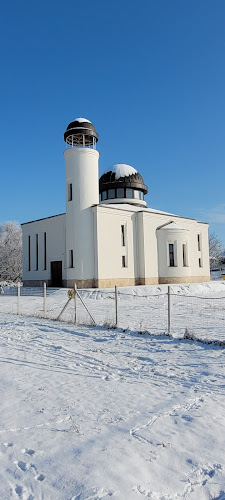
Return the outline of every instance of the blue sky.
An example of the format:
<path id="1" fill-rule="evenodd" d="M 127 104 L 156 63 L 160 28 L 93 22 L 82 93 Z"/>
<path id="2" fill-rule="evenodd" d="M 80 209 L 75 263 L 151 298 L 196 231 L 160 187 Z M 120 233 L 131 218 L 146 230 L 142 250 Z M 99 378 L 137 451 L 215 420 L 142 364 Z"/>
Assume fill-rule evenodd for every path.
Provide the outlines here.
<path id="1" fill-rule="evenodd" d="M 141 173 L 149 189 L 147 204 L 154 208 L 209 222 L 210 227 L 225 244 L 225 1 L 192 0 L 186 1 L 175 0 L 117 1 L 73 1 L 41 0 L 34 2 L 13 0 L 1 4 L 0 18 L 1 62 L 0 96 L 1 102 L 1 199 L 0 222 L 16 219 L 19 223 L 65 212 L 63 134 L 70 120 L 80 116 L 91 120 L 99 133 L 100 175 L 114 163 L 129 163 Z"/>

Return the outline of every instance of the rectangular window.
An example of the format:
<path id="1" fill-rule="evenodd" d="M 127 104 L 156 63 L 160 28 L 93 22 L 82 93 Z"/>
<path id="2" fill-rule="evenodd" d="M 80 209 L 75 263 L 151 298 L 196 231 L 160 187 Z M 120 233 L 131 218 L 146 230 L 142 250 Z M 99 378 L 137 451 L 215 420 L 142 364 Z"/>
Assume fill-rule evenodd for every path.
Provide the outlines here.
<path id="1" fill-rule="evenodd" d="M 68 185 L 68 201 L 72 201 L 72 183 L 71 183 L 69 184 Z"/>
<path id="2" fill-rule="evenodd" d="M 129 188 L 127 188 L 126 191 L 126 198 L 128 198 L 132 199 L 133 197 L 133 189 Z"/>
<path id="3" fill-rule="evenodd" d="M 103 191 L 101 195 L 101 200 L 103 201 L 107 199 L 107 191 Z"/>
<path id="4" fill-rule="evenodd" d="M 125 246 L 125 226 L 123 225 L 121 225 L 121 245 L 124 246 Z"/>
<path id="5" fill-rule="evenodd" d="M 124 198 L 124 188 L 117 188 L 117 198 Z"/>
<path id="6" fill-rule="evenodd" d="M 186 267 L 187 266 L 186 259 L 186 244 L 182 244 L 182 249 L 183 263 L 183 267 Z"/>
<path id="7" fill-rule="evenodd" d="M 199 258 L 199 267 L 202 267 L 202 260 L 203 259 Z"/>
<path id="8" fill-rule="evenodd" d="M 44 232 L 44 270 L 48 269 L 47 268 L 47 243 L 46 232 Z"/>
<path id="9" fill-rule="evenodd" d="M 170 267 L 174 267 L 174 244 L 169 244 L 169 265 Z"/>
<path id="10" fill-rule="evenodd" d="M 201 245 L 200 234 L 197 234 L 198 249 L 198 251 L 201 251 Z"/>
<path id="11" fill-rule="evenodd" d="M 70 250 L 69 253 L 69 267 L 72 268 L 74 267 L 73 251 L 74 250 Z"/>
<path id="12" fill-rule="evenodd" d="M 125 268 L 126 266 L 126 258 L 124 254 L 122 257 L 122 268 Z"/>
<path id="13" fill-rule="evenodd" d="M 28 239 L 28 271 L 31 271 L 31 238 L 29 234 Z"/>
<path id="14" fill-rule="evenodd" d="M 108 192 L 108 199 L 114 199 L 115 197 L 115 189 L 109 189 Z"/>
<path id="15" fill-rule="evenodd" d="M 38 234 L 36 234 L 36 270 L 38 270 Z"/>

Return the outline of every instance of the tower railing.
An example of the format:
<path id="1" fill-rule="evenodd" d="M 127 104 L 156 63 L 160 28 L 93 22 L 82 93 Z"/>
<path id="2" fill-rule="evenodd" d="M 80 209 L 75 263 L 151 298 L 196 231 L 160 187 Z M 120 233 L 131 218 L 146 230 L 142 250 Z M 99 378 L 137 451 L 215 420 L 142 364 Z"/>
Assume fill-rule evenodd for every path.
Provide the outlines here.
<path id="1" fill-rule="evenodd" d="M 75 147 L 82 147 L 96 149 L 96 138 L 92 136 L 81 134 L 83 135 L 71 135 L 66 138 L 66 149 L 72 148 Z"/>

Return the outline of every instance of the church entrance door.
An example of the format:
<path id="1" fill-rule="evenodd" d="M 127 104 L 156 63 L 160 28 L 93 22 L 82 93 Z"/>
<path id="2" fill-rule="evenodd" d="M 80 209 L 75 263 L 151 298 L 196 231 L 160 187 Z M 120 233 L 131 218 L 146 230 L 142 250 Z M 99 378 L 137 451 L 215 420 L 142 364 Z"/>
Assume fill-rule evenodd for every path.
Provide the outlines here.
<path id="1" fill-rule="evenodd" d="M 51 262 L 51 286 L 54 287 L 62 287 L 62 261 L 55 261 Z"/>

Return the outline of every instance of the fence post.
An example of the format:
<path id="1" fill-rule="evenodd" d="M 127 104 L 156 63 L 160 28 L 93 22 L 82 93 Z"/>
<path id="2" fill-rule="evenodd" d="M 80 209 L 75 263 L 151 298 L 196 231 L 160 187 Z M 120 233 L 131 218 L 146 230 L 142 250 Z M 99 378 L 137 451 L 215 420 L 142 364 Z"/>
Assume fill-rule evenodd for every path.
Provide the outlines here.
<path id="1" fill-rule="evenodd" d="M 20 282 L 18 282 L 18 286 L 17 301 L 17 315 L 20 315 Z"/>
<path id="2" fill-rule="evenodd" d="M 115 325 L 117 329 L 118 327 L 118 288 L 119 287 L 115 286 L 115 311 L 116 319 L 116 323 Z"/>
<path id="3" fill-rule="evenodd" d="M 168 286 L 168 333 L 171 334 L 171 288 L 172 287 Z"/>
<path id="4" fill-rule="evenodd" d="M 75 292 L 74 296 L 74 300 L 75 312 L 75 317 L 74 321 L 76 325 L 77 323 L 77 286 L 75 282 L 74 287 Z"/>
<path id="5" fill-rule="evenodd" d="M 43 288 L 43 303 L 44 317 L 46 317 L 46 284 L 44 281 Z"/>

